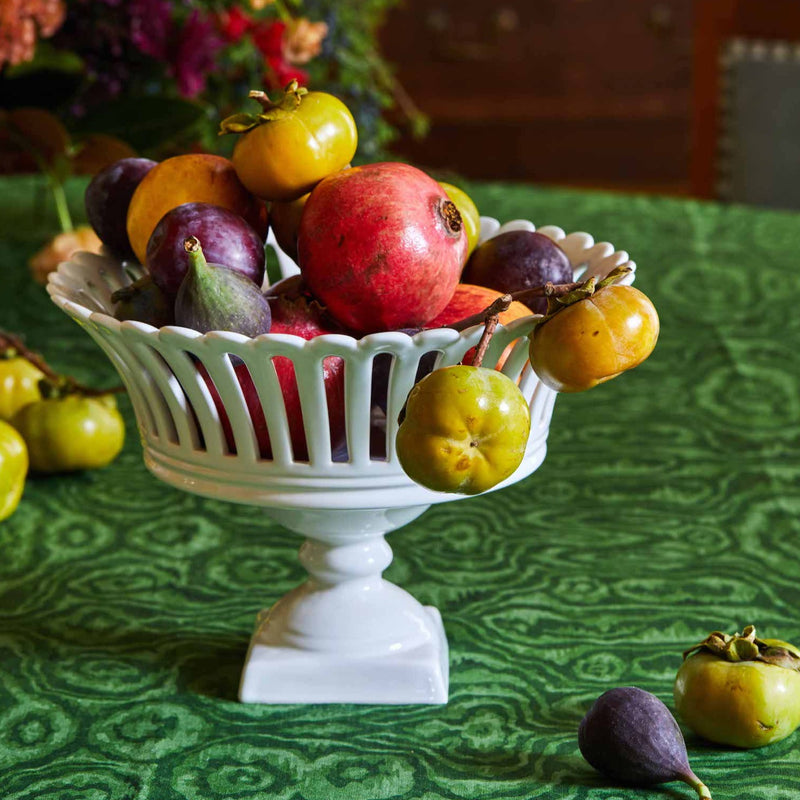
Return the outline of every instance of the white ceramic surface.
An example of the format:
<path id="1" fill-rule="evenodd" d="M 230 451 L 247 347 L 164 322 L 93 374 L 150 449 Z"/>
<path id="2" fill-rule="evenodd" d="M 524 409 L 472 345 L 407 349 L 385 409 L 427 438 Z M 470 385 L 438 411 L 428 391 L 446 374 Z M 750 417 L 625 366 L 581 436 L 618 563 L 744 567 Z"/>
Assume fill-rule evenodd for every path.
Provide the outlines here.
<path id="1" fill-rule="evenodd" d="M 394 447 L 398 415 L 413 384 L 420 356 L 438 350 L 438 366 L 456 364 L 480 337 L 481 325 L 461 333 L 448 329 L 428 330 L 413 337 L 397 332 L 374 333 L 360 339 L 330 334 L 308 341 L 294 336 L 270 334 L 253 339 L 227 332 L 204 334 L 178 327 L 155 328 L 141 322 L 119 322 L 110 315 L 112 291 L 131 282 L 129 271 L 110 257 L 79 253 L 50 276 L 48 290 L 54 302 L 86 329 L 118 369 L 133 404 L 149 471 L 175 487 L 210 497 L 259 505 L 275 520 L 307 538 L 299 554 L 310 578 L 259 616 L 242 677 L 240 696 L 244 702 L 295 703 L 320 702 L 399 703 L 446 703 L 448 681 L 447 644 L 439 613 L 380 576 L 393 557 L 384 535 L 414 519 L 432 504 L 459 499 L 459 495 L 433 492 L 412 482 L 401 469 Z M 528 335 L 536 323 L 535 315 L 498 328 L 484 363 L 492 363 L 507 346 L 514 345 L 502 370 L 518 383 L 531 408 L 531 431 L 522 465 L 497 489 L 526 477 L 543 462 L 555 394 L 539 382 L 527 361 Z M 537 230 L 559 243 L 576 267 L 575 276 L 603 275 L 629 261 L 628 254 L 583 233 L 569 233 L 550 225 Z M 283 401 L 272 359 L 277 355 L 292 359 L 298 379 L 309 458 L 305 461 L 294 460 Z M 321 364 L 330 355 L 345 360 L 346 446 L 332 453 Z M 236 356 L 246 364 L 263 406 L 273 452 L 270 460 L 262 457 L 230 356 Z M 371 405 L 372 360 L 380 352 L 393 356 L 386 416 Z M 229 451 L 218 410 L 195 364 L 201 362 L 212 379 L 232 429 L 236 452 Z M 508 230 L 536 230 L 531 221 L 517 220 L 504 224 L 484 216 L 481 220 L 481 241 Z M 297 266 L 270 240 L 284 276 L 297 273 Z M 633 282 L 633 271 L 622 282 Z"/>

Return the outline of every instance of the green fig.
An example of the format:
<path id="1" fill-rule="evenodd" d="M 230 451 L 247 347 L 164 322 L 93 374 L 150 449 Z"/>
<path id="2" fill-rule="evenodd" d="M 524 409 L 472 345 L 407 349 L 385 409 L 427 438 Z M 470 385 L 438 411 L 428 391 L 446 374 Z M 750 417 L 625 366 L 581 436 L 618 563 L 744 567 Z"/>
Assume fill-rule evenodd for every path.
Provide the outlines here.
<path id="1" fill-rule="evenodd" d="M 180 286 L 175 302 L 175 321 L 177 325 L 193 329 L 203 333 L 211 331 L 230 331 L 252 337 L 269 332 L 271 327 L 271 314 L 269 302 L 255 283 L 243 275 L 222 265 L 208 263 L 204 257 L 201 245 L 196 237 L 191 236 L 184 240 L 184 247 L 189 256 L 189 268 Z"/>

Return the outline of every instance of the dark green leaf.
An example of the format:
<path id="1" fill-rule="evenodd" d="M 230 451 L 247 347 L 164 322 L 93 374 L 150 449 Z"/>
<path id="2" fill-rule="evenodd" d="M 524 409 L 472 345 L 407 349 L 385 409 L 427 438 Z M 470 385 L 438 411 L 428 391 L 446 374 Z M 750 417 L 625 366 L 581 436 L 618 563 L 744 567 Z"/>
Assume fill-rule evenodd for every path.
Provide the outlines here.
<path id="1" fill-rule="evenodd" d="M 156 147 L 175 138 L 205 118 L 206 114 L 202 106 L 184 99 L 163 97 L 144 97 L 140 98 L 128 98 L 112 101 L 92 111 L 80 121 L 76 129 L 76 133 L 103 133 L 123 139 L 135 149 L 141 151 Z"/>
<path id="2" fill-rule="evenodd" d="M 37 44 L 34 59 L 15 65 L 7 67 L 5 77 L 11 79 L 44 70 L 69 73 L 77 73 L 82 71 L 84 67 L 83 61 L 78 54 L 70 51 L 58 50 L 48 42 L 43 40 Z"/>

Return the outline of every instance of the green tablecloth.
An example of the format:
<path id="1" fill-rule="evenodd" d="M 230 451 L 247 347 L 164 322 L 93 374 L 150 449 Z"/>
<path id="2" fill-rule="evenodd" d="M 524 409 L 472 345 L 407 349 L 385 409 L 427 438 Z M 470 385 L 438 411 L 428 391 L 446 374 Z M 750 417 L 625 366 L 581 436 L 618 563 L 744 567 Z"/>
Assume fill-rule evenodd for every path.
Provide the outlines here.
<path id="1" fill-rule="evenodd" d="M 169 488 L 147 473 L 127 401 L 128 440 L 122 456 L 105 471 L 29 480 L 17 513 L 0 525 L 0 784 L 3 800 L 273 800 L 384 800 L 693 797 L 684 785 L 636 792 L 610 785 L 580 758 L 576 725 L 592 700 L 608 688 L 634 683 L 671 703 L 671 687 L 683 650 L 715 628 L 732 632 L 754 622 L 765 635 L 800 641 L 800 414 L 799 215 L 683 201 L 493 185 L 468 186 L 483 213 L 586 231 L 628 250 L 639 265 L 637 283 L 660 309 L 663 336 L 644 366 L 589 393 L 557 399 L 545 464 L 528 479 L 497 494 L 444 504 L 389 537 L 396 557 L 386 576 L 442 611 L 451 650 L 450 702 L 443 707 L 245 706 L 235 701 L 238 677 L 256 612 L 302 580 L 297 538 L 267 521 L 258 509 L 207 500 Z M 102 351 L 28 279 L 25 262 L 54 223 L 28 180 L 0 180 L 0 326 L 21 332 L 60 369 L 107 386 L 116 378 Z M 760 751 L 731 751 L 687 739 L 692 763 L 717 800 L 800 797 L 800 734 Z M 72 200 L 79 210 L 81 185 L 73 185 Z"/>

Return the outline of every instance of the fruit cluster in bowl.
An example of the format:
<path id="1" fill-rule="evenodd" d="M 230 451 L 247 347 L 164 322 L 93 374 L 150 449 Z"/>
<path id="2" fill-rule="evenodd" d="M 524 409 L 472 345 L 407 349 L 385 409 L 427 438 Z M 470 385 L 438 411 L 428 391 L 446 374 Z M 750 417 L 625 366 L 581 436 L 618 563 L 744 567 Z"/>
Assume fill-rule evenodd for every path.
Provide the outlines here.
<path id="1" fill-rule="evenodd" d="M 226 331 L 252 338 L 283 333 L 309 340 L 328 333 L 358 338 L 389 330 L 413 336 L 426 329 L 486 324 L 482 341 L 457 365 L 438 369 L 435 352 L 421 358 L 397 438 L 397 453 L 407 474 L 430 489 L 471 494 L 489 489 L 512 474 L 523 458 L 530 425 L 529 408 L 516 382 L 499 371 L 503 359 L 486 367 L 480 362 L 495 325 L 541 314 L 531 339 L 530 362 L 541 380 L 556 391 L 579 391 L 600 383 L 643 361 L 654 347 L 659 321 L 651 302 L 638 289 L 617 283 L 625 267 L 602 280 L 573 281 L 575 267 L 557 243 L 537 231 L 507 230 L 478 245 L 480 216 L 467 194 L 407 164 L 387 162 L 350 167 L 358 134 L 348 109 L 332 95 L 300 89 L 292 82 L 277 103 L 260 92 L 251 93 L 262 109 L 258 114 L 238 114 L 222 122 L 221 132 L 239 136 L 231 160 L 209 154 L 182 154 L 157 163 L 144 159 L 122 159 L 96 175 L 86 190 L 88 220 L 112 256 L 143 266 L 143 276 L 113 294 L 115 317 L 161 327 L 173 325 L 199 332 Z M 296 460 L 308 458 L 306 432 L 294 363 L 287 357 L 272 359 L 286 410 L 292 449 Z M 321 362 L 333 451 L 344 434 L 345 380 L 343 359 L 332 355 Z M 262 459 L 272 457 L 264 407 L 245 363 L 230 360 L 249 413 Z M 270 227 L 281 249 L 296 261 L 300 274 L 268 286 L 265 280 L 265 241 Z M 386 413 L 391 357 L 374 356 L 370 397 L 373 408 Z M 233 449 L 232 429 L 211 377 L 199 360 L 195 365 L 217 408 L 229 447 Z"/>

